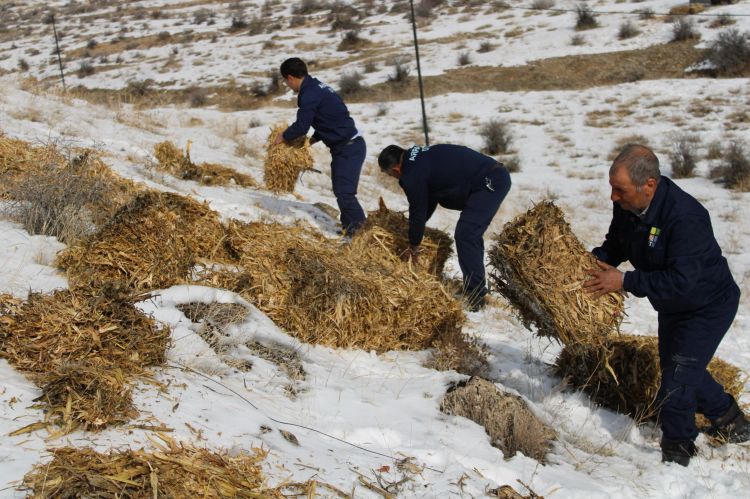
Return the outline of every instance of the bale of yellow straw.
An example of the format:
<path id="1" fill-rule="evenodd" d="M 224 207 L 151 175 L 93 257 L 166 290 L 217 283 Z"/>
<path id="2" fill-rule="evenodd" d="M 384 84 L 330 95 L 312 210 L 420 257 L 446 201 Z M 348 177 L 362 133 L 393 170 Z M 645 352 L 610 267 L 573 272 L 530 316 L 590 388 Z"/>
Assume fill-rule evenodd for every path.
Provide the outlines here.
<path id="1" fill-rule="evenodd" d="M 311 169 L 314 163 L 310 150 L 309 138 L 305 137 L 300 137 L 291 144 L 284 141 L 274 144 L 274 139 L 288 127 L 281 123 L 272 128 L 266 144 L 266 156 L 264 162 L 264 183 L 269 190 L 276 192 L 292 192 L 299 176 L 302 171 Z"/>

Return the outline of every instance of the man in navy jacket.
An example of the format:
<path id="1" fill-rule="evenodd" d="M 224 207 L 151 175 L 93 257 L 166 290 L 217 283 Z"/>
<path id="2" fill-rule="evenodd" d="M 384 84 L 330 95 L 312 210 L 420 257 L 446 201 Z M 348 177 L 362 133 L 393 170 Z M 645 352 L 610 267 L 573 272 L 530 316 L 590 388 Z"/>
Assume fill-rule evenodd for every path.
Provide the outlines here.
<path id="1" fill-rule="evenodd" d="M 333 89 L 309 75 L 305 64 L 300 58 L 290 58 L 281 63 L 280 72 L 286 85 L 298 95 L 297 101 L 298 109 L 296 121 L 274 140 L 275 142 L 290 141 L 307 134 L 311 126 L 314 130 L 310 143 L 321 141 L 329 148 L 332 158 L 331 164 L 332 186 L 340 211 L 340 218 L 344 233 L 352 236 L 365 221 L 365 214 L 356 197 L 357 189 L 362 166 L 366 155 L 366 144 L 356 127 L 345 104 Z"/>
<path id="2" fill-rule="evenodd" d="M 443 144 L 429 147 L 414 146 L 407 150 L 395 145 L 388 146 L 380 154 L 378 159 L 381 170 L 389 175 L 399 179 L 399 183 L 406 195 L 409 203 L 409 257 L 416 263 L 427 220 L 431 217 L 438 204 L 446 208 L 462 211 L 454 233 L 459 264 L 463 274 L 464 292 L 470 309 L 477 310 L 484 306 L 484 298 L 487 292 L 484 265 L 484 246 L 483 235 L 510 189 L 511 183 L 509 174 L 505 168 L 494 159 L 462 146 Z"/>
<path id="3" fill-rule="evenodd" d="M 593 250 L 599 269 L 590 271 L 591 277 L 583 287 L 595 295 L 623 289 L 638 297 L 647 297 L 658 314 L 658 335 L 661 381 L 657 402 L 660 408 L 662 460 L 687 466 L 696 449 L 694 441 L 698 433 L 695 423 L 695 412 L 701 412 L 713 423 L 710 432 L 734 443 L 750 440 L 750 425 L 734 399 L 709 374 L 707 366 L 732 322 L 738 308 L 740 292 L 713 233 L 709 214 L 701 204 L 666 177 L 660 175 L 658 159 L 650 149 L 641 145 L 632 144 L 624 147 L 610 168 L 611 198 L 614 204 L 612 221 L 603 245 Z M 615 268 L 624 261 L 629 261 L 636 270 L 623 272 Z"/>

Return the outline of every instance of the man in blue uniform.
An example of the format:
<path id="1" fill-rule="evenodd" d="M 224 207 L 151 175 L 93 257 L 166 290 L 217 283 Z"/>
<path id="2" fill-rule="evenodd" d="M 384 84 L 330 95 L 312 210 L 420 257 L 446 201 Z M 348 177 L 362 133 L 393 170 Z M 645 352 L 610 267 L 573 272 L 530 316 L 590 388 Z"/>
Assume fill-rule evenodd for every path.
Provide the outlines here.
<path id="1" fill-rule="evenodd" d="M 463 293 L 470 309 L 476 311 L 484 306 L 487 291 L 485 277 L 483 235 L 510 189 L 511 183 L 508 171 L 494 159 L 463 146 L 444 144 L 428 147 L 414 146 L 407 150 L 395 145 L 388 146 L 380 154 L 378 160 L 381 170 L 391 176 L 397 178 L 409 201 L 409 256 L 416 264 L 426 224 L 438 204 L 446 208 L 462 211 L 454 233 L 459 264 L 463 275 L 464 288 Z"/>
<path id="2" fill-rule="evenodd" d="M 647 297 L 658 313 L 658 338 L 661 373 L 661 384 L 657 398 L 660 409 L 662 461 L 687 465 L 696 452 L 694 441 L 698 433 L 695 423 L 695 413 L 700 412 L 712 422 L 709 432 L 733 444 L 750 440 L 750 425 L 734 399 L 709 374 L 707 366 L 732 322 L 738 308 L 740 293 L 713 233 L 709 214 L 701 204 L 666 177 L 660 175 L 658 159 L 650 149 L 641 145 L 632 144 L 624 147 L 611 166 L 609 174 L 613 206 L 613 218 L 603 245 L 593 250 L 599 268 L 590 272 L 591 277 L 583 287 L 595 295 L 623 289 L 638 297 Z M 623 272 L 615 268 L 627 259 L 636 270 Z"/>
<path id="3" fill-rule="evenodd" d="M 310 143 L 321 141 L 329 148 L 332 158 L 331 164 L 332 186 L 340 211 L 340 218 L 344 234 L 353 235 L 365 221 L 365 214 L 356 197 L 359 179 L 366 152 L 366 144 L 356 127 L 345 104 L 332 88 L 309 75 L 305 64 L 300 58 L 290 58 L 281 63 L 280 72 L 286 85 L 298 95 L 297 101 L 298 109 L 296 121 L 275 139 L 276 143 L 293 140 L 306 134 L 311 126 L 314 130 Z"/>

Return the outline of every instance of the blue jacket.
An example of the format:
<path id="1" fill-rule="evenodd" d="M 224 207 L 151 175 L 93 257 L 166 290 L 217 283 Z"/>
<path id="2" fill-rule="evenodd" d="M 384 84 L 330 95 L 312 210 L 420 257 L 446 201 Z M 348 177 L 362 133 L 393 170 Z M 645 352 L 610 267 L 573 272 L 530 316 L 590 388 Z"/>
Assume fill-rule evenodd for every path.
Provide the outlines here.
<path id="1" fill-rule="evenodd" d="M 639 297 L 647 297 L 657 312 L 669 314 L 696 311 L 710 304 L 724 293 L 734 282 L 727 263 L 714 236 L 708 212 L 698 201 L 681 189 L 667 177 L 662 176 L 650 205 L 643 219 L 631 212 L 622 209 L 615 202 L 611 225 L 602 246 L 594 249 L 593 254 L 599 259 L 615 267 L 627 259 L 636 269 L 624 273 L 623 289 Z"/>
<path id="2" fill-rule="evenodd" d="M 350 116 L 347 108 L 342 100 L 331 87 L 308 75 L 304 79 L 301 85 L 297 100 L 298 109 L 296 121 L 285 130 L 282 137 L 289 142 L 306 134 L 311 126 L 314 128 L 313 138 L 320 140 L 329 148 L 346 143 L 358 133 L 354 121 Z"/>
<path id="3" fill-rule="evenodd" d="M 399 183 L 406 195 L 409 203 L 409 240 L 411 245 L 419 245 L 423 237 L 426 223 L 433 213 L 438 204 L 451 210 L 463 210 L 472 190 L 484 188 L 484 176 L 498 164 L 496 160 L 463 146 L 442 144 L 428 147 L 414 146 L 406 151 L 402 163 L 402 171 Z"/>

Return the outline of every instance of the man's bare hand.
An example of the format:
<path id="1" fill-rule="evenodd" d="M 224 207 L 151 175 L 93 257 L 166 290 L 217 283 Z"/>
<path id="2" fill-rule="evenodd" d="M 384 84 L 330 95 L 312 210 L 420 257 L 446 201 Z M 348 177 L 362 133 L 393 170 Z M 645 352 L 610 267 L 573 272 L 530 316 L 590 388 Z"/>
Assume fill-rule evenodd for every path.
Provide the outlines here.
<path id="1" fill-rule="evenodd" d="M 586 292 L 593 294 L 595 299 L 610 292 L 622 290 L 623 278 L 624 273 L 601 261 L 597 260 L 596 263 L 599 268 L 586 271 L 591 278 L 583 282 L 583 287 Z"/>
<path id="2" fill-rule="evenodd" d="M 278 133 L 275 138 L 273 142 L 273 145 L 280 144 L 278 143 L 284 142 L 283 134 L 282 133 Z"/>
<path id="3" fill-rule="evenodd" d="M 402 253 L 401 259 L 406 262 L 411 262 L 414 267 L 418 266 L 419 262 L 419 255 L 422 249 L 418 246 L 410 246 L 407 250 Z"/>

